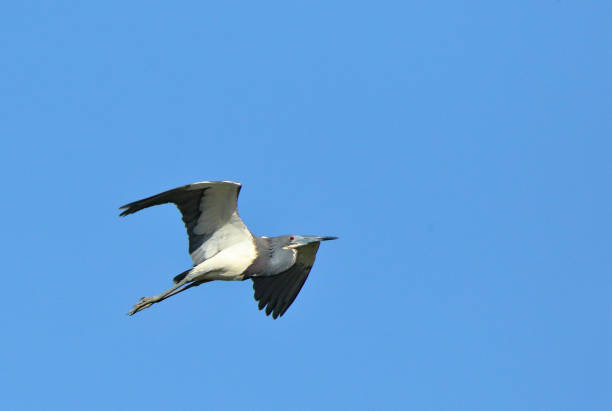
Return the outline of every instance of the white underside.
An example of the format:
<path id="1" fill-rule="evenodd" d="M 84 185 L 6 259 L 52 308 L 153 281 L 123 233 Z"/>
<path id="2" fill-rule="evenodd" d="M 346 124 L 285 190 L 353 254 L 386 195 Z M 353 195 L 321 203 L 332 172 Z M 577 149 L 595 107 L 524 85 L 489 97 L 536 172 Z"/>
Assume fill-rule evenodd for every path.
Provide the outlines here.
<path id="1" fill-rule="evenodd" d="M 247 241 L 252 242 L 252 236 L 250 232 L 244 224 L 236 212 L 234 212 L 229 219 L 227 223 L 212 232 L 210 238 L 191 253 L 192 259 L 195 265 L 213 257 L 221 251 L 243 241 Z M 207 231 L 198 231 L 201 227 L 199 222 L 194 231 L 195 234 L 205 234 Z M 202 213 L 204 216 L 208 211 L 207 209 L 206 213 Z"/>
<path id="2" fill-rule="evenodd" d="M 243 273 L 251 264 L 257 256 L 254 243 L 249 238 L 222 250 L 216 254 L 193 268 L 186 278 L 187 281 L 202 280 L 214 280 L 235 281 L 244 279 Z"/>

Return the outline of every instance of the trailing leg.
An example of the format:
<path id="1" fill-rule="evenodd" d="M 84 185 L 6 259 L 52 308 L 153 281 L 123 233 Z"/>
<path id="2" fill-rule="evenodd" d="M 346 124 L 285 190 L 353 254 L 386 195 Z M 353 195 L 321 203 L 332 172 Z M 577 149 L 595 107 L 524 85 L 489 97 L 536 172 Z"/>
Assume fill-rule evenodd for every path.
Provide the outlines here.
<path id="1" fill-rule="evenodd" d="M 132 309 L 128 314 L 130 316 L 152 305 L 172 296 L 188 289 L 192 287 L 197 286 L 203 283 L 209 281 L 195 281 L 188 284 L 186 280 L 184 279 L 166 291 L 156 296 L 150 297 L 143 297 Z"/>

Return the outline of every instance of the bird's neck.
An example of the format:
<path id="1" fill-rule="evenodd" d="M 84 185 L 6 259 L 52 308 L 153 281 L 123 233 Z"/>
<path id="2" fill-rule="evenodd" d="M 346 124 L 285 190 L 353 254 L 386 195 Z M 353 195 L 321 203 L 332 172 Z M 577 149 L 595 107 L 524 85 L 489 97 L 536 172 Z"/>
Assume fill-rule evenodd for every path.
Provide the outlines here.
<path id="1" fill-rule="evenodd" d="M 272 276 L 283 272 L 290 268 L 295 261 L 295 250 L 283 248 L 278 238 L 274 237 L 254 237 L 257 252 L 257 256 L 253 262 L 245 272 L 245 277 L 264 276 Z"/>

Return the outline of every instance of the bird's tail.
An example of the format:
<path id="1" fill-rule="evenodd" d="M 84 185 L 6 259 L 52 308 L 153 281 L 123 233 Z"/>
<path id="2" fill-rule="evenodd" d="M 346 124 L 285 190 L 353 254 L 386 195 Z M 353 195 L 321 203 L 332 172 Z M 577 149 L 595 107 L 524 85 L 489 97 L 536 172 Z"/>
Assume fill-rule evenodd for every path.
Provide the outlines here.
<path id="1" fill-rule="evenodd" d="M 189 269 L 177 275 L 173 278 L 173 282 L 176 283 L 178 283 L 184 279 L 191 270 L 192 269 Z"/>

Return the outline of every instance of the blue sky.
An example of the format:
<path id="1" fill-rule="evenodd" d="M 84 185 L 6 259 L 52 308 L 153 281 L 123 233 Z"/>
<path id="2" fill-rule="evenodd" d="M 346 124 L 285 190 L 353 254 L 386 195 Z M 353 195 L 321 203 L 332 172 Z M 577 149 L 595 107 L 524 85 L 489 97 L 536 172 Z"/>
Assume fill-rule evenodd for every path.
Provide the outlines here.
<path id="1" fill-rule="evenodd" d="M 612 264 L 610 260 L 612 219 L 612 80 L 612 6 L 609 1 L 393 2 L 121 2 L 27 1 L 7 3 L 0 16 L 0 172 L 4 194 L 1 245 L 4 276 L 1 399 L 3 409 L 109 410 L 245 410 L 379 409 L 452 410 L 612 410 Z M 188 182 L 219 179 L 242 181 L 239 212 L 255 235 L 307 234 L 340 236 L 340 240 L 323 244 L 308 282 L 284 318 L 274 321 L 257 310 L 250 283 L 215 283 L 194 289 L 132 317 L 124 315 L 139 297 L 166 290 L 173 276 L 190 267 L 186 236 L 176 208 L 161 206 L 124 219 L 118 217 L 118 206 Z"/>

